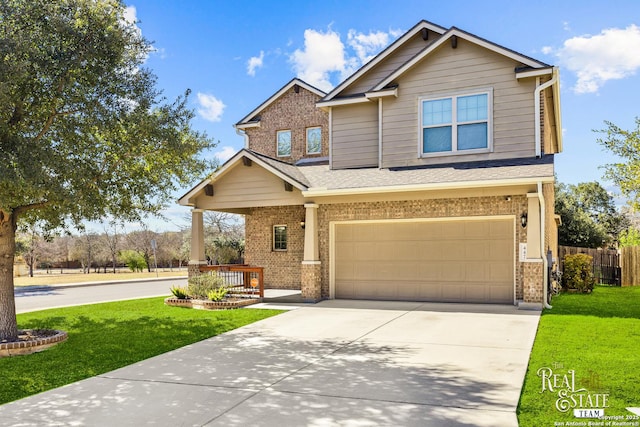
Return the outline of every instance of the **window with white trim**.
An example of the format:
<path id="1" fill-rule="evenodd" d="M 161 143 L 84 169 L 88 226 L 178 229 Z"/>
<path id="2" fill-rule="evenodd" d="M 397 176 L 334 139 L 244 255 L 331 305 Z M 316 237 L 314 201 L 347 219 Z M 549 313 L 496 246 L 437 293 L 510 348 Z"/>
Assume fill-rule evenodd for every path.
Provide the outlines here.
<path id="1" fill-rule="evenodd" d="M 321 127 L 306 128 L 306 140 L 307 154 L 317 154 L 321 153 L 322 146 L 321 145 Z"/>
<path id="2" fill-rule="evenodd" d="M 421 126 L 420 142 L 422 155 L 432 155 L 446 153 L 466 153 L 473 150 L 480 151 L 488 151 L 491 147 L 491 91 L 478 93 L 434 98 L 421 98 L 420 102 Z"/>
<path id="3" fill-rule="evenodd" d="M 277 132 L 276 142 L 277 144 L 277 157 L 287 157 L 291 156 L 291 130 L 282 130 Z"/>
<path id="4" fill-rule="evenodd" d="M 287 251 L 287 225 L 273 225 L 273 251 Z"/>

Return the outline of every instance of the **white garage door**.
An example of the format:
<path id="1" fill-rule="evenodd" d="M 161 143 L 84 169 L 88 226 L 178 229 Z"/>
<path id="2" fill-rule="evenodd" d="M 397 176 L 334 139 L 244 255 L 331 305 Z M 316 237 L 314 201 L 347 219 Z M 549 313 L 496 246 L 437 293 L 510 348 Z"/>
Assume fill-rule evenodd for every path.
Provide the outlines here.
<path id="1" fill-rule="evenodd" d="M 515 248 L 513 219 L 483 219 L 474 220 L 420 221 L 349 223 L 335 224 L 334 242 L 335 298 L 498 303 L 513 303 Z"/>

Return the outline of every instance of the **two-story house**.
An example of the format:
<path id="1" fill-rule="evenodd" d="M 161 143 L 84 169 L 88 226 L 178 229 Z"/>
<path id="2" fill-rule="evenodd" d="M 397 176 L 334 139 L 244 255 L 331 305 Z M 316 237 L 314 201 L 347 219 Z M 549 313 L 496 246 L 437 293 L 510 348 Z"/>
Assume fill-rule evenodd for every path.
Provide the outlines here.
<path id="1" fill-rule="evenodd" d="M 554 155 L 562 150 L 558 69 L 454 27 L 447 29 L 423 20 L 327 94 L 295 78 L 236 124 L 237 131 L 245 136 L 245 146 L 214 173 L 180 199 L 180 204 L 193 207 L 192 272 L 205 262 L 202 238 L 202 210 L 212 210 L 245 214 L 246 224 L 246 262 L 265 267 L 265 286 L 301 289 L 305 299 L 339 298 L 498 303 L 542 303 L 545 296 L 549 259 L 557 255 L 557 227 L 554 214 Z"/>

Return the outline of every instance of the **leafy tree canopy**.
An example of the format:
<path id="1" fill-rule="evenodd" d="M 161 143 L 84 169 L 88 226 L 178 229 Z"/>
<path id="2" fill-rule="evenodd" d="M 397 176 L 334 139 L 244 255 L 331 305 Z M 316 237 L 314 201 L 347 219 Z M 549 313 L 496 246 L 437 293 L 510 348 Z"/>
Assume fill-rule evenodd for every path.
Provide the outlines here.
<path id="1" fill-rule="evenodd" d="M 636 117 L 635 121 L 636 129 L 631 131 L 624 130 L 609 121 L 605 121 L 607 128 L 594 131 L 604 135 L 596 140 L 598 142 L 620 158 L 620 162 L 607 165 L 605 177 L 609 179 L 617 185 L 621 191 L 630 201 L 633 207 L 637 210 L 640 208 L 640 118 Z"/>
<path id="2" fill-rule="evenodd" d="M 562 225 L 558 230 L 559 245 L 597 248 L 618 239 L 619 233 L 630 225 L 629 219 L 617 210 L 612 196 L 597 182 L 588 182 L 575 185 L 557 184 L 556 189 L 555 211 L 561 216 Z"/>
<path id="3" fill-rule="evenodd" d="M 41 219 L 50 229 L 59 226 L 69 219 L 77 224 L 109 215 L 120 220 L 137 220 L 149 212 L 158 212 L 171 196 L 173 190 L 190 183 L 210 166 L 197 155 L 212 144 L 208 137 L 189 128 L 193 113 L 187 106 L 189 92 L 172 102 L 165 99 L 156 87 L 156 76 L 143 65 L 153 46 L 142 36 L 137 26 L 124 20 L 125 5 L 118 0 L 5 0 L 0 3 L 0 314 L 0 339 L 15 338 L 17 334 L 13 296 L 12 266 L 15 249 L 15 231 L 18 221 Z"/>

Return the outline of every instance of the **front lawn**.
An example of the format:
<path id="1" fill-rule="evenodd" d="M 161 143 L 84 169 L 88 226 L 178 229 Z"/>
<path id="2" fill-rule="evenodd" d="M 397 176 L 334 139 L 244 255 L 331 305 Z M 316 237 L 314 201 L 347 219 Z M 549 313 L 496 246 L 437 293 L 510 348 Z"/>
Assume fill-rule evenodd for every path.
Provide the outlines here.
<path id="1" fill-rule="evenodd" d="M 46 310 L 18 315 L 18 324 L 21 329 L 35 328 L 58 329 L 68 332 L 68 340 L 43 352 L 30 355 L 0 359 L 0 404 L 15 400 L 119 368 L 280 313 L 276 310 L 247 309 L 216 311 L 195 310 L 165 306 L 162 297 Z"/>
<path id="2" fill-rule="evenodd" d="M 614 422 L 630 422 L 640 426 L 640 420 L 626 407 L 640 407 L 640 287 L 619 288 L 599 286 L 595 288 L 592 294 L 561 294 L 552 300 L 553 309 L 543 311 L 533 348 L 518 409 L 518 418 L 521 427 L 539 427 L 594 422 L 598 423 L 603 420 L 574 418 L 574 409 L 580 409 L 580 398 L 586 410 L 589 406 L 588 399 L 598 408 L 603 408 L 602 404 L 596 406 L 596 400 L 606 399 L 605 416 L 622 416 L 623 418 Z M 556 408 L 556 402 L 561 408 L 565 402 L 568 409 L 565 413 Z M 570 386 L 572 379 L 571 370 L 575 371 L 575 387 Z M 566 376 L 569 386 L 562 384 Z"/>

